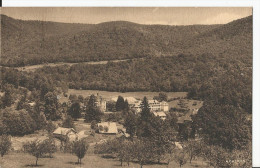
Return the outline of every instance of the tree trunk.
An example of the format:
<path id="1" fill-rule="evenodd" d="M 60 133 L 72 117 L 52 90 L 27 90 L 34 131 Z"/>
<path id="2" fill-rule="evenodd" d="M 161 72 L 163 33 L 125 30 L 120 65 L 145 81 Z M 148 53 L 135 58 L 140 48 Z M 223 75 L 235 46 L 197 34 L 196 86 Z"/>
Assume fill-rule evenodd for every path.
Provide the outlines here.
<path id="1" fill-rule="evenodd" d="M 123 166 L 123 162 L 121 158 L 120 160 L 121 164 L 121 168 Z"/>
<path id="2" fill-rule="evenodd" d="M 38 156 L 36 159 L 36 166 L 38 166 L 38 162 L 37 164 L 38 160 Z"/>

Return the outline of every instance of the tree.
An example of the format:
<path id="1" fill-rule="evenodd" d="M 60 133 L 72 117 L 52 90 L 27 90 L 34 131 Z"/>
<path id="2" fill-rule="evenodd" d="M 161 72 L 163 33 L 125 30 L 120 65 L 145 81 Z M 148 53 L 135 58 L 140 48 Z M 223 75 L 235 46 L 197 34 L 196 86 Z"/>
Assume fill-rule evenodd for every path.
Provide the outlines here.
<path id="1" fill-rule="evenodd" d="M 57 95 L 56 94 L 52 92 L 48 92 L 44 97 L 45 104 L 44 105 L 45 110 L 44 111 L 46 118 L 46 119 L 51 120 L 56 120 L 61 118 L 61 114 L 59 110 L 59 103 L 57 97 Z"/>
<path id="2" fill-rule="evenodd" d="M 73 94 L 69 96 L 69 99 L 72 103 L 78 100 L 78 97 L 74 94 Z"/>
<path id="3" fill-rule="evenodd" d="M 2 104 L 3 108 L 10 107 L 14 102 L 13 94 L 12 89 L 12 87 L 8 85 L 7 87 L 6 85 L 5 93 L 3 97 L 2 98 Z"/>
<path id="4" fill-rule="evenodd" d="M 12 144 L 11 139 L 11 137 L 6 135 L 2 135 L 1 137 L 0 135 L 0 147 L 1 157 L 2 157 L 6 154 L 7 154 L 10 149 Z"/>
<path id="5" fill-rule="evenodd" d="M 124 112 L 128 112 L 129 110 L 129 104 L 127 98 L 124 102 L 124 110 L 123 108 Z"/>
<path id="6" fill-rule="evenodd" d="M 154 116 L 150 111 L 150 109 L 147 98 L 145 96 L 141 104 L 141 109 L 142 109 L 139 119 L 138 123 L 137 136 L 140 137 L 144 137 L 148 138 L 151 137 L 152 133 L 151 135 L 152 128 L 153 129 L 151 124 L 153 123 L 151 121 Z"/>
<path id="7" fill-rule="evenodd" d="M 62 123 L 62 127 L 69 128 L 75 128 L 74 122 L 71 116 L 68 115 Z"/>
<path id="8" fill-rule="evenodd" d="M 42 157 L 50 151 L 47 150 L 49 150 L 48 146 L 49 144 L 43 141 L 35 140 L 34 141 L 28 142 L 23 145 L 24 149 L 25 152 L 35 157 L 36 159 L 35 165 L 38 166 L 38 159 Z"/>
<path id="9" fill-rule="evenodd" d="M 154 100 L 155 99 L 161 102 L 162 101 L 168 101 L 168 97 L 166 93 L 162 92 L 161 93 L 160 91 L 159 96 L 154 96 Z"/>
<path id="10" fill-rule="evenodd" d="M 176 162 L 179 164 L 180 168 L 185 164 L 186 164 L 188 160 L 188 156 L 186 152 L 182 150 L 176 150 L 175 152 L 175 156 L 174 157 Z"/>
<path id="11" fill-rule="evenodd" d="M 191 162 L 194 158 L 195 157 L 199 155 L 200 151 L 201 144 L 195 140 L 191 139 L 187 141 L 184 143 L 185 148 L 184 146 L 184 149 L 187 153 L 189 157 L 189 161 L 191 164 Z"/>
<path id="12" fill-rule="evenodd" d="M 83 103 L 84 99 L 85 98 L 81 95 L 78 96 L 78 101 L 82 103 Z"/>
<path id="13" fill-rule="evenodd" d="M 24 108 L 24 105 L 26 101 L 27 96 L 27 92 L 24 93 L 24 94 L 17 104 L 16 110 L 20 110 Z"/>
<path id="14" fill-rule="evenodd" d="M 89 100 L 87 110 L 86 108 L 85 120 L 90 122 L 94 120 L 98 121 L 97 122 L 101 121 L 101 117 L 103 114 L 99 108 L 97 107 L 96 102 L 96 96 L 92 95 L 91 95 Z"/>
<path id="15" fill-rule="evenodd" d="M 135 158 L 140 166 L 142 168 L 144 164 L 145 164 L 154 159 L 154 152 L 152 146 L 151 148 L 151 143 L 149 141 L 142 139 L 138 139 L 134 141 L 134 147 L 133 151 Z"/>
<path id="16" fill-rule="evenodd" d="M 137 123 L 138 119 L 136 115 L 132 112 L 130 110 L 125 118 L 124 123 L 124 127 L 126 128 L 126 132 L 129 133 L 131 138 L 133 138 L 135 136 L 137 129 Z"/>
<path id="17" fill-rule="evenodd" d="M 11 108 L 7 108 L 2 111 L 0 111 L 1 115 L 0 113 L 1 117 L 2 124 L 3 124 L 5 129 L 3 130 L 5 131 L 4 133 L 12 135 L 23 135 L 27 134 L 32 133 L 37 129 L 35 121 L 32 118 L 27 111 L 23 110 L 25 109 L 17 111 Z"/>
<path id="18" fill-rule="evenodd" d="M 231 105 L 217 105 L 211 102 L 205 102 L 203 106 L 198 113 L 194 118 L 194 123 L 196 130 L 205 141 L 210 145 L 217 145 L 226 149 L 232 150 L 235 149 L 240 149 L 247 145 L 251 140 L 252 135 L 251 130 L 251 122 L 247 120 L 246 113 L 241 108 L 237 108 Z"/>
<path id="19" fill-rule="evenodd" d="M 49 134 L 53 133 L 56 128 L 57 128 L 55 124 L 51 121 L 47 121 L 45 129 L 46 129 Z"/>
<path id="20" fill-rule="evenodd" d="M 56 148 L 55 142 L 53 138 L 54 137 L 49 136 L 49 138 L 43 141 L 44 146 L 45 144 L 46 149 L 48 152 L 46 153 L 48 153 L 50 158 L 54 157 L 53 156 L 53 152 L 54 154 L 57 150 L 57 146 Z"/>
<path id="21" fill-rule="evenodd" d="M 107 110 L 113 112 L 117 111 L 116 110 L 116 103 L 113 101 L 107 101 L 106 106 Z"/>
<path id="22" fill-rule="evenodd" d="M 70 108 L 69 107 L 68 113 L 72 118 L 77 119 L 81 117 L 81 113 L 80 106 L 79 102 L 75 102 L 73 103 L 72 104 Z"/>
<path id="23" fill-rule="evenodd" d="M 74 141 L 72 147 L 72 153 L 76 155 L 78 158 L 78 163 L 81 164 L 81 159 L 84 158 L 85 155 L 87 151 L 89 146 L 86 142 L 85 140 L 77 140 L 79 141 Z"/>
<path id="24" fill-rule="evenodd" d="M 118 96 L 118 98 L 116 104 L 116 111 L 120 111 L 124 110 L 125 106 L 125 102 L 123 97 L 122 96 Z"/>
<path id="25" fill-rule="evenodd" d="M 146 122 L 149 121 L 150 117 L 151 119 L 152 113 L 150 111 L 150 107 L 148 101 L 148 100 L 145 96 L 141 104 L 141 110 L 142 108 L 141 115 L 141 120 Z"/>
<path id="26" fill-rule="evenodd" d="M 125 139 L 119 138 L 120 139 L 116 139 L 115 146 L 116 144 L 116 149 L 115 154 L 116 152 L 116 157 L 120 160 L 121 164 L 122 167 L 123 163 L 123 162 L 127 162 L 127 163 L 129 167 L 129 162 L 134 159 L 133 152 L 133 142 Z"/>

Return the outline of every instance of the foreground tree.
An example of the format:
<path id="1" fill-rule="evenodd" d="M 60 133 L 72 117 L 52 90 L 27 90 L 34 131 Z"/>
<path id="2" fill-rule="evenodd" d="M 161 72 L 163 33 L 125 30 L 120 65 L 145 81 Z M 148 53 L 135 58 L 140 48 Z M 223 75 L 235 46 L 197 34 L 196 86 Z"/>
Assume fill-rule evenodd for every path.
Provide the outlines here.
<path id="1" fill-rule="evenodd" d="M 174 160 L 179 164 L 180 168 L 187 163 L 188 159 L 188 155 L 185 151 L 181 150 L 176 150 L 174 156 Z"/>
<path id="2" fill-rule="evenodd" d="M 25 152 L 35 157 L 36 159 L 35 165 L 38 166 L 38 159 L 42 157 L 49 152 L 49 146 L 48 148 L 49 143 L 45 143 L 44 141 L 34 140 L 35 141 L 28 142 L 23 145 L 24 149 Z"/>
<path id="3" fill-rule="evenodd" d="M 153 160 L 154 158 L 154 153 L 151 143 L 149 141 L 142 139 L 143 140 L 139 139 L 134 141 L 134 146 L 133 153 L 135 157 L 135 158 L 140 166 L 142 168 L 144 164 L 145 164 Z"/>
<path id="4" fill-rule="evenodd" d="M 6 154 L 7 154 L 11 147 L 11 143 L 12 145 L 11 141 L 11 137 L 6 135 L 2 135 L 1 137 L 0 135 L 0 149 L 1 157 L 2 157 Z"/>
<path id="5" fill-rule="evenodd" d="M 72 153 L 76 155 L 78 158 L 78 163 L 81 164 L 81 159 L 84 158 L 85 155 L 87 151 L 89 146 L 86 142 L 85 140 L 77 140 L 79 141 L 74 141 L 72 145 Z"/>
<path id="6" fill-rule="evenodd" d="M 187 141 L 184 144 L 185 148 L 184 146 L 184 149 L 187 153 L 189 157 L 189 162 L 191 163 L 192 160 L 197 156 L 198 156 L 201 150 L 201 148 L 202 144 L 199 142 L 192 139 Z"/>
<path id="7" fill-rule="evenodd" d="M 231 105 L 217 105 L 211 102 L 205 102 L 203 106 L 198 113 L 194 118 L 194 124 L 197 131 L 209 145 L 216 145 L 224 148 L 230 150 L 237 149 L 241 149 L 245 146 L 251 141 L 252 135 L 251 129 L 252 123 L 248 119 L 247 121 L 247 116 L 243 109 L 235 107 Z"/>

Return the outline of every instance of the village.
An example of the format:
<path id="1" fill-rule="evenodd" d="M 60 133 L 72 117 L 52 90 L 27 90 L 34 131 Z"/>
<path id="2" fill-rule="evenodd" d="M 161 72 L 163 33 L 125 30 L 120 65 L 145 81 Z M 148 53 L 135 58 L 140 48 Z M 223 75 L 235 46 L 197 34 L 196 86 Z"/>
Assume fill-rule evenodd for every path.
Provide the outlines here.
<path id="1" fill-rule="evenodd" d="M 44 141 L 50 136 L 54 138 L 55 146 L 62 152 L 66 147 L 65 142 L 72 142 L 81 140 L 85 140 L 94 151 L 95 146 L 117 138 L 130 138 L 130 135 L 124 125 L 123 111 L 116 109 L 119 99 L 123 98 L 123 102 L 127 102 L 130 111 L 137 116 L 142 112 L 142 99 L 129 96 L 123 97 L 119 95 L 117 96 L 103 98 L 101 94 L 97 93 L 94 96 L 94 94 L 83 97 L 82 95 L 76 95 L 74 94 L 70 95 L 62 94 L 57 96 L 57 98 L 62 107 L 71 107 L 74 103 L 79 104 L 80 117 L 73 120 L 73 127 L 66 126 L 65 128 L 61 120 L 53 121 L 52 130 L 39 130 L 32 134 L 26 135 L 22 137 L 11 137 L 13 151 L 22 151 L 25 142 L 37 140 Z M 174 114 L 177 118 L 177 122 L 179 130 L 179 135 L 182 136 L 183 126 L 187 124 L 191 126 L 192 116 L 197 114 L 198 110 L 203 105 L 202 101 L 186 99 L 185 95 L 180 97 L 168 97 L 166 93 L 159 93 L 159 95 L 149 99 L 148 102 L 151 114 L 163 121 L 165 121 L 169 115 Z M 88 107 L 88 103 L 91 96 L 95 97 L 94 106 L 100 110 L 103 114 L 99 122 L 86 122 L 85 117 L 85 112 Z M 174 142 L 176 147 L 182 149 L 182 138 Z M 37 104 L 34 102 L 28 102 L 32 109 Z M 66 113 L 62 118 L 66 119 Z"/>

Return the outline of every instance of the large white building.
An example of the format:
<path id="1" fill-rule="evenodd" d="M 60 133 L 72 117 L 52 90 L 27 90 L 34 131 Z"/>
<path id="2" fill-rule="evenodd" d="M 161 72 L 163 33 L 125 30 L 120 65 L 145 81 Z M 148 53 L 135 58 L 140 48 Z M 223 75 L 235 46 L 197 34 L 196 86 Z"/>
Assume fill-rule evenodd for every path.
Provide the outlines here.
<path id="1" fill-rule="evenodd" d="M 165 112 L 169 111 L 169 105 L 168 103 L 164 101 L 160 102 L 156 100 L 152 99 L 154 100 L 148 100 L 148 103 L 151 111 L 156 112 L 160 111 Z M 141 112 L 141 105 L 142 101 L 139 101 L 135 103 L 133 107 L 136 111 L 137 112 Z"/>

